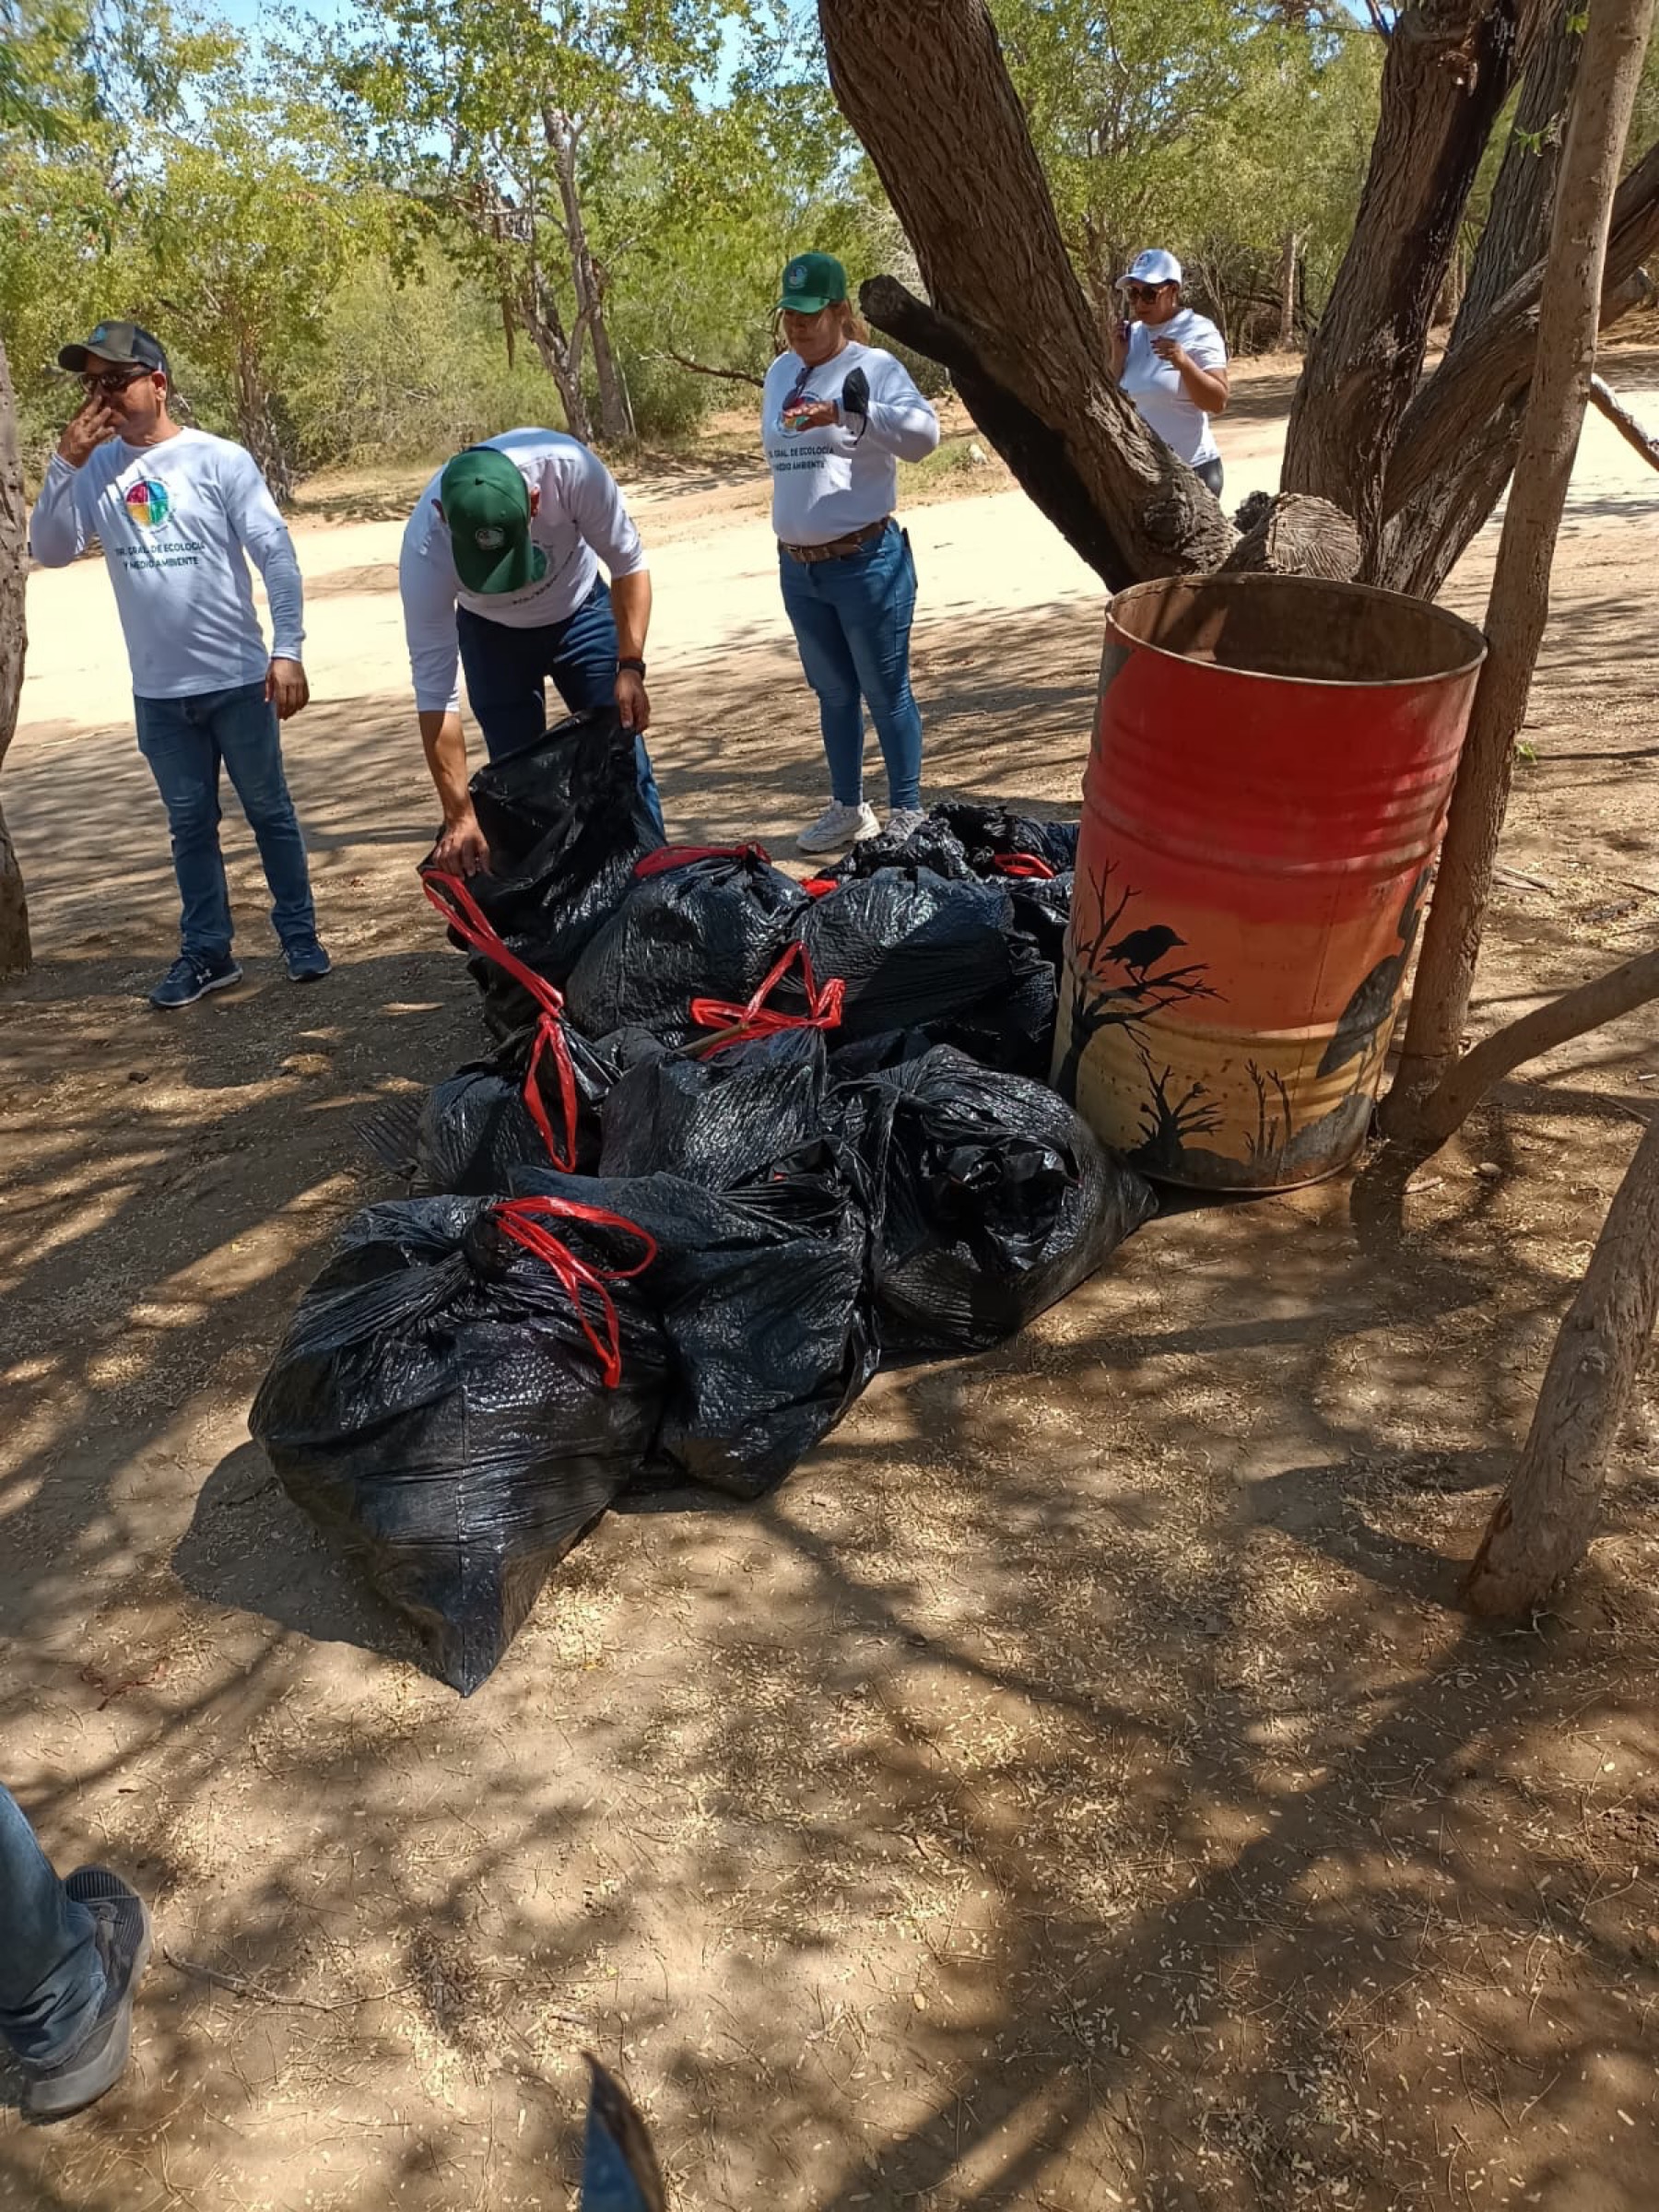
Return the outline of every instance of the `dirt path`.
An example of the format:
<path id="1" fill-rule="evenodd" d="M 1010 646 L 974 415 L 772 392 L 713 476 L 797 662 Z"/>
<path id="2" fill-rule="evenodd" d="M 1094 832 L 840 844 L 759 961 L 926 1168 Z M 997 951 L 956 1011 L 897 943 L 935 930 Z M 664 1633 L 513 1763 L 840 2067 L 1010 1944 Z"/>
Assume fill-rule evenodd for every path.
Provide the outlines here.
<path id="1" fill-rule="evenodd" d="M 1560 1615 L 1526 1637 L 1477 1631 L 1446 1601 L 1526 1416 L 1553 1328 L 1659 1083 L 1655 1025 L 1629 1021 L 1517 1082 L 1418 1182 L 1402 1225 L 1359 1187 L 1165 1215 L 1100 1279 L 999 1355 L 887 1377 L 778 1497 L 752 1512 L 614 1516 L 558 1576 L 498 1677 L 465 1705 L 408 1665 L 406 1639 L 289 1510 L 246 1437 L 244 1409 L 283 1317 L 342 1217 L 383 1187 L 351 1137 L 363 1112 L 475 1049 L 469 987 L 412 892 L 432 813 L 405 697 L 387 523 L 307 528 L 314 706 L 291 748 L 337 975 L 303 994 L 277 980 L 241 822 L 227 825 L 249 983 L 169 1023 L 135 999 L 169 953 L 172 895 L 154 798 L 132 746 L 118 634 L 95 564 L 30 583 L 31 672 L 6 797 L 33 890 L 41 967 L 2 1001 L 0 1767 L 64 1857 L 108 1856 L 157 1895 L 160 1935 L 132 2082 L 91 2116 L 47 2136 L 0 2124 L 0 2201 L 42 2212 L 507 2212 L 559 2202 L 575 2176 L 582 2046 L 623 2064 L 686 2207 L 1052 2206 L 1062 2212 L 1648 2211 L 1659 2127 L 1653 2016 L 1659 1998 L 1653 1376 L 1621 1460 L 1613 1530 Z M 1523 876 L 1500 898 L 1479 998 L 1482 1025 L 1651 941 L 1658 906 L 1659 480 L 1590 426 L 1505 860 Z M 1099 586 L 1018 495 L 993 492 L 915 511 L 931 785 L 1074 804 L 1099 649 Z M 750 488 L 653 483 L 659 773 L 677 833 L 781 837 L 818 802 L 815 743 Z M 1270 388 L 1231 425 L 1230 497 L 1271 469 L 1280 429 Z M 1494 540 L 1487 533 L 1450 596 L 1477 611 Z M 1651 363 L 1618 377 L 1658 417 Z"/>

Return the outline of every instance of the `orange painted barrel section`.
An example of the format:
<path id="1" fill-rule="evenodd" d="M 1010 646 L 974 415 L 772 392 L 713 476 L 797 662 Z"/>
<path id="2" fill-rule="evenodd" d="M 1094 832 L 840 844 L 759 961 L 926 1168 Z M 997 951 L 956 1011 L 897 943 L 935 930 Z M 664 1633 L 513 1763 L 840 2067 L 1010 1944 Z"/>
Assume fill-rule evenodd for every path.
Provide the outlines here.
<path id="1" fill-rule="evenodd" d="M 1220 575 L 1147 582 L 1118 594 L 1109 608 L 1095 740 L 1089 761 L 1053 1079 L 1102 1138 L 1156 1177 L 1205 1189 L 1277 1189 L 1313 1181 L 1347 1166 L 1365 1138 L 1441 835 L 1486 641 L 1473 626 L 1429 603 L 1363 586 L 1290 577 Z"/>

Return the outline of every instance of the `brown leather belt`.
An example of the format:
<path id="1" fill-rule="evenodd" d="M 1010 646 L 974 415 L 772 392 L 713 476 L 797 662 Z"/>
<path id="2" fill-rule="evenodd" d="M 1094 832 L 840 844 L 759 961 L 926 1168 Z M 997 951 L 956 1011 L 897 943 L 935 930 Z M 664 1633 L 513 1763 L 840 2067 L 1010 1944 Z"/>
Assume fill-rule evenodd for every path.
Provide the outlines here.
<path id="1" fill-rule="evenodd" d="M 781 551 L 796 562 L 810 563 L 841 558 L 856 550 L 885 532 L 892 517 L 888 515 L 856 531 L 818 545 L 796 546 L 779 540 Z"/>

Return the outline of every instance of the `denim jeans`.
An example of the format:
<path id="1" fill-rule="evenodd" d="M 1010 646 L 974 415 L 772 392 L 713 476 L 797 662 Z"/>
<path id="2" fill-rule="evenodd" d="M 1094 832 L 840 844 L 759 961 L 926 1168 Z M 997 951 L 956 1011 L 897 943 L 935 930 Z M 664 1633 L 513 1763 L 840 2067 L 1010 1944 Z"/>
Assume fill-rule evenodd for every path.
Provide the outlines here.
<path id="1" fill-rule="evenodd" d="M 817 695 L 832 797 L 842 804 L 856 804 L 863 795 L 864 735 L 863 704 L 867 701 L 882 750 L 891 809 L 919 806 L 923 730 L 909 676 L 909 642 L 916 593 L 915 571 L 907 535 L 892 522 L 879 538 L 842 557 L 804 564 L 780 553 L 782 594 L 808 683 Z"/>
<path id="2" fill-rule="evenodd" d="M 229 955 L 233 933 L 227 882 L 218 838 L 220 767 L 228 772 L 254 836 L 273 901 L 271 919 L 281 944 L 288 948 L 315 935 L 315 921 L 304 844 L 282 765 L 278 720 L 260 683 L 175 699 L 135 699 L 138 742 L 168 811 L 174 868 L 182 901 L 181 950 L 213 960 Z"/>
<path id="3" fill-rule="evenodd" d="M 26 1816 L 7 1791 L 0 1785 L 0 2034 L 21 2059 L 41 2065 L 54 2065 L 73 2053 L 94 2024 L 105 1990 L 104 1970 L 95 1944 L 93 1917 L 87 1908 L 72 1900 L 41 1850 Z"/>
<path id="4" fill-rule="evenodd" d="M 575 612 L 564 620 L 527 629 L 488 621 L 466 607 L 457 607 L 457 637 L 469 702 L 492 760 L 521 750 L 542 737 L 547 726 L 545 683 L 550 677 L 570 713 L 583 712 L 613 704 L 619 647 L 608 587 L 602 577 Z M 659 829 L 663 826 L 660 801 L 644 738 L 636 737 L 636 770 L 641 792 Z"/>

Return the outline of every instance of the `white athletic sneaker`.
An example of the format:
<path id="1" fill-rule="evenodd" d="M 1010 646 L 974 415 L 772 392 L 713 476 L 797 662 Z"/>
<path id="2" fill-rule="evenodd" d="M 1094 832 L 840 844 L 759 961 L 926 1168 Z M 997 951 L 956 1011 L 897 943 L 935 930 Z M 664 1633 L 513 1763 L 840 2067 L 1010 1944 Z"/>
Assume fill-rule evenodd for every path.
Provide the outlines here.
<path id="1" fill-rule="evenodd" d="M 841 852 L 863 840 L 878 834 L 877 818 L 867 803 L 853 804 L 832 802 L 816 821 L 801 831 L 796 840 L 797 849 L 806 855 L 825 854 Z"/>
<path id="2" fill-rule="evenodd" d="M 888 839 L 902 841 L 925 824 L 928 818 L 922 807 L 893 809 L 887 818 L 884 834 Z"/>

